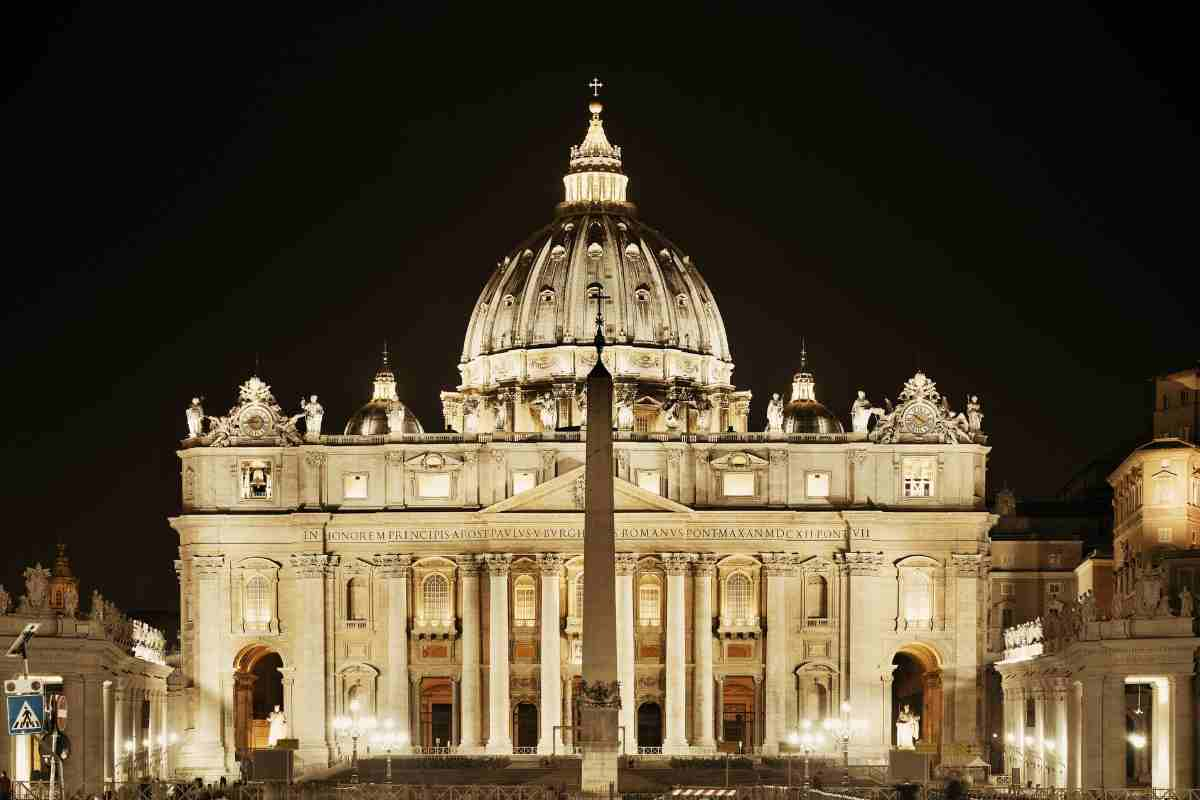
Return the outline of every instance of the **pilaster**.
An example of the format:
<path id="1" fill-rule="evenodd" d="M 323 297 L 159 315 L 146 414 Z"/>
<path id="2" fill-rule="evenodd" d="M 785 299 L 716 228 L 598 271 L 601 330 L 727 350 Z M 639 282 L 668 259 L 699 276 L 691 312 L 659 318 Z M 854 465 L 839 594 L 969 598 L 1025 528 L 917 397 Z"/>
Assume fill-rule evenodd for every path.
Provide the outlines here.
<path id="1" fill-rule="evenodd" d="M 388 673 L 387 682 L 392 713 L 400 720 L 408 720 L 410 716 L 408 601 L 412 556 L 405 554 L 377 554 L 374 561 L 380 569 L 380 576 L 387 584 Z M 411 740 L 400 744 L 396 749 L 402 753 L 411 752 Z"/>
<path id="2" fill-rule="evenodd" d="M 472 555 L 456 556 L 461 595 L 462 634 L 461 647 L 462 670 L 461 675 L 461 732 L 460 753 L 477 753 L 481 747 L 480 690 L 480 638 L 479 565 Z"/>
<path id="3" fill-rule="evenodd" d="M 219 663 L 222 651 L 220 620 L 226 617 L 221 608 L 221 583 L 227 579 L 228 569 L 224 555 L 196 555 L 191 558 L 191 576 L 196 588 L 196 644 L 194 684 L 202 702 L 197 703 L 195 729 L 181 757 L 181 766 L 194 774 L 205 772 L 210 774 L 223 771 L 224 761 L 221 714 L 223 690 L 221 677 L 229 672 L 230 665 Z M 132 736 L 132 715 L 129 706 L 129 690 L 123 687 L 116 694 L 118 713 L 118 732 L 115 759 L 119 765 L 125 757 L 124 742 Z"/>
<path id="4" fill-rule="evenodd" d="M 331 687 L 328 682 L 331 678 L 328 661 L 327 626 L 328 616 L 327 585 L 338 562 L 338 557 L 319 553 L 299 553 L 289 556 L 291 585 L 293 594 L 292 608 L 302 610 L 308 623 L 296 626 L 294 655 L 295 681 L 294 693 L 296 701 L 289 709 L 289 719 L 292 735 L 299 740 L 300 758 L 306 763 L 327 763 L 331 750 L 331 723 L 327 711 Z"/>
<path id="5" fill-rule="evenodd" d="M 620 724 L 624 729 L 625 754 L 637 755 L 636 686 L 633 589 L 633 580 L 637 567 L 637 555 L 632 553 L 618 553 L 615 562 L 616 586 L 618 677 L 622 704 L 619 715 Z"/>
<path id="6" fill-rule="evenodd" d="M 489 691 L 489 736 L 485 751 L 492 754 L 512 754 L 510 706 L 510 660 L 509 639 L 508 579 L 512 554 L 487 554 L 479 556 L 479 561 L 489 575 L 489 624 L 490 628 Z"/>
<path id="7" fill-rule="evenodd" d="M 693 698 L 695 712 L 693 746 L 705 751 L 715 750 L 713 694 L 712 582 L 715 574 L 716 555 L 705 553 L 699 555 L 693 563 L 694 579 L 693 604 L 694 613 L 693 636 L 694 653 Z"/>
<path id="8" fill-rule="evenodd" d="M 682 754 L 687 752 L 688 744 L 685 731 L 686 721 L 686 691 L 685 614 L 684 581 L 692 556 L 686 553 L 662 553 L 661 557 L 667 576 L 666 653 L 666 692 L 665 725 L 663 747 L 664 754 Z"/>
<path id="9" fill-rule="evenodd" d="M 786 711 L 789 706 L 789 694 L 792 687 L 787 662 L 788 637 L 786 579 L 796 574 L 796 557 L 786 553 L 762 553 L 761 557 L 766 585 L 766 629 L 765 638 L 766 658 L 765 713 L 763 721 L 763 753 L 776 754 L 785 738 Z"/>
<path id="10" fill-rule="evenodd" d="M 541 577 L 541 643 L 539 656 L 541 673 L 540 688 L 541 693 L 540 702 L 541 728 L 538 746 L 539 754 L 550 754 L 557 751 L 554 740 L 556 726 L 562 725 L 561 704 L 561 654 L 560 619 L 561 615 L 560 584 L 564 569 L 562 557 L 554 552 L 537 556 Z"/>

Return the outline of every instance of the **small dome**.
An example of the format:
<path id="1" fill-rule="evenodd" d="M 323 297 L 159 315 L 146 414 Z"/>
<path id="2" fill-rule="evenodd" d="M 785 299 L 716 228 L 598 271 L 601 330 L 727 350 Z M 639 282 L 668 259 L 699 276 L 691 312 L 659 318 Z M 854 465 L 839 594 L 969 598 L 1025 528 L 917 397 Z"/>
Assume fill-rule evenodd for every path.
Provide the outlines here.
<path id="1" fill-rule="evenodd" d="M 424 432 L 421 423 L 403 403 L 397 400 L 372 400 L 359 409 L 349 420 L 344 431 L 346 435 L 385 435 L 389 433 L 389 415 L 397 410 L 402 414 L 401 434 L 420 434 Z"/>
<path id="2" fill-rule="evenodd" d="M 783 427 L 785 433 L 818 434 L 839 434 L 844 433 L 844 427 L 837 417 L 822 404 L 814 400 L 801 400 L 792 400 L 785 408 Z"/>
<path id="3" fill-rule="evenodd" d="M 397 397 L 395 377 L 389 366 L 387 348 L 385 343 L 381 368 L 375 376 L 372 399 L 357 411 L 348 421 L 344 431 L 345 435 L 385 435 L 390 433 L 419 434 L 424 432 L 422 425 L 413 413 Z M 391 420 L 397 417 L 400 419 L 398 426 L 399 430 L 392 430 Z"/>
<path id="4" fill-rule="evenodd" d="M 800 371 L 794 375 L 792 396 L 783 413 L 783 429 L 785 433 L 808 434 L 841 434 L 845 432 L 842 424 L 838 418 L 815 398 L 815 381 L 812 372 L 808 369 L 806 343 L 802 340 Z"/>

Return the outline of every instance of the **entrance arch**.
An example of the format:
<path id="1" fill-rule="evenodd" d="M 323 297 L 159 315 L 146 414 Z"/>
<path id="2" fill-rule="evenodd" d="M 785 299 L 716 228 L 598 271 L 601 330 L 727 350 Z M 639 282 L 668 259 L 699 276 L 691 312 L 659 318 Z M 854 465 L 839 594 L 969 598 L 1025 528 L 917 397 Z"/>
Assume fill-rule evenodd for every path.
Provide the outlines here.
<path id="1" fill-rule="evenodd" d="M 637 741 L 639 748 L 661 748 L 663 740 L 663 718 L 661 706 L 656 702 L 647 702 L 638 706 L 637 717 L 638 736 Z"/>
<path id="2" fill-rule="evenodd" d="M 515 747 L 536 749 L 538 742 L 538 717 L 537 706 L 530 702 L 520 702 L 514 708 L 514 739 Z"/>
<path id="3" fill-rule="evenodd" d="M 895 724 L 906 705 L 919 717 L 918 744 L 935 746 L 940 753 L 943 700 L 941 673 L 942 664 L 939 654 L 929 645 L 918 643 L 910 643 L 898 649 L 891 662 L 894 666 L 892 686 L 892 718 L 890 741 L 895 747 L 897 734 Z"/>
<path id="4" fill-rule="evenodd" d="M 285 665 L 279 653 L 265 645 L 255 644 L 244 648 L 234 659 L 234 713 L 235 747 L 240 759 L 253 749 L 267 747 L 269 728 L 268 717 L 276 705 L 290 718 L 290 712 L 286 707 L 281 669 Z"/>

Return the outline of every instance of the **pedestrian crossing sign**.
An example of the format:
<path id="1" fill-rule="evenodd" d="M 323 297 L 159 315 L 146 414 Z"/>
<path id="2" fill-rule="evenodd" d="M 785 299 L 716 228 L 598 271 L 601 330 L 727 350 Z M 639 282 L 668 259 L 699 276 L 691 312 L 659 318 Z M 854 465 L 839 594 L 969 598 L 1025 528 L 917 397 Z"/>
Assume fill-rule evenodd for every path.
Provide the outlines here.
<path id="1" fill-rule="evenodd" d="M 44 728 L 45 709 L 44 702 L 44 696 L 40 693 L 10 695 L 6 696 L 8 726 L 10 735 L 42 734 Z"/>

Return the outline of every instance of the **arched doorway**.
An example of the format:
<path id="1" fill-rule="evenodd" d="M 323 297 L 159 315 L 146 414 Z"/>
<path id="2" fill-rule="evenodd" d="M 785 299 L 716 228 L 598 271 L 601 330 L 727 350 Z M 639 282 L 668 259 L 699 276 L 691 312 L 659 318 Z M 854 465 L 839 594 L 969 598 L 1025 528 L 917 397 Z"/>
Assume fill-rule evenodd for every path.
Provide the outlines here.
<path id="1" fill-rule="evenodd" d="M 638 737 L 637 741 L 639 748 L 661 748 L 663 740 L 663 719 L 661 706 L 656 702 L 646 702 L 639 706 L 637 714 Z"/>
<path id="2" fill-rule="evenodd" d="M 453 746 L 453 689 L 450 679 L 445 677 L 427 677 L 422 679 L 420 689 L 421 746 L 428 748 L 434 747 L 443 748 Z"/>
<path id="3" fill-rule="evenodd" d="M 756 746 L 755 736 L 756 726 L 756 683 L 752 676 L 726 676 L 724 680 L 721 701 L 722 716 L 721 725 L 721 742 L 720 747 L 723 752 L 749 752 Z"/>
<path id="4" fill-rule="evenodd" d="M 235 747 L 241 759 L 249 750 L 268 747 L 269 715 L 277 705 L 290 720 L 290 712 L 286 707 L 281 669 L 285 664 L 280 655 L 264 645 L 253 645 L 244 649 L 237 657 L 234 664 L 234 711 Z"/>
<path id="5" fill-rule="evenodd" d="M 516 748 L 536 748 L 538 743 L 538 718 L 537 707 L 531 702 L 522 702 L 517 704 L 514 710 L 514 742 Z"/>
<path id="6" fill-rule="evenodd" d="M 942 712 L 942 700 L 941 665 L 936 652 L 928 646 L 914 643 L 903 647 L 894 655 L 892 662 L 894 666 L 892 686 L 892 723 L 889 740 L 895 747 L 897 740 L 896 722 L 907 705 L 910 712 L 919 716 L 917 746 L 931 746 L 940 751 Z"/>

